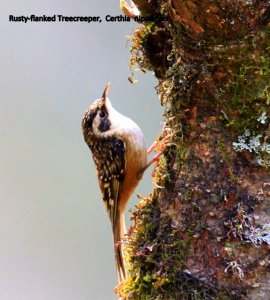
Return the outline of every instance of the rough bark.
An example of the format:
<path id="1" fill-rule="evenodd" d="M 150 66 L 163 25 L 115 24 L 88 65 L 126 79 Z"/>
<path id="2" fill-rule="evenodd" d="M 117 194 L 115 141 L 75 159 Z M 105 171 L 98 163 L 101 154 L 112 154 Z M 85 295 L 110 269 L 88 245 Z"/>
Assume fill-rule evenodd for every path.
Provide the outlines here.
<path id="1" fill-rule="evenodd" d="M 167 130 L 171 140 L 157 169 L 155 179 L 158 186 L 149 197 L 142 199 L 134 215 L 134 224 L 125 243 L 130 275 L 118 289 L 118 294 L 124 299 L 270 299 L 270 289 L 270 172 L 270 28 L 270 1 L 258 0 L 182 0 L 158 1 L 134 0 L 143 17 L 154 16 L 154 21 L 144 23 L 134 32 L 132 49 L 131 66 L 138 64 L 141 70 L 152 70 L 159 81 L 157 89 L 164 112 Z"/>

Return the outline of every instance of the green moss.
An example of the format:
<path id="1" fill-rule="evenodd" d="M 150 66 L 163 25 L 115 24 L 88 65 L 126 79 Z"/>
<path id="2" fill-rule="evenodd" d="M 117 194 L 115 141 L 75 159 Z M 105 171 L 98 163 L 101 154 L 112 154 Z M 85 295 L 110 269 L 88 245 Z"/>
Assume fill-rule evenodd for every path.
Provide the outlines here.
<path id="1" fill-rule="evenodd" d="M 137 65 L 139 67 L 140 71 L 144 72 L 147 70 L 151 70 L 155 72 L 156 77 L 160 78 L 164 76 L 166 69 L 170 66 L 170 62 L 167 58 L 171 52 L 171 39 L 170 32 L 166 28 L 166 26 L 152 22 L 153 23 L 147 23 L 135 31 L 133 36 L 129 38 L 132 40 L 131 53 L 130 65 L 132 72 Z M 161 58 L 163 60 L 163 64 L 161 66 L 160 62 Z M 161 39 L 164 42 L 160 43 Z"/>
<path id="2" fill-rule="evenodd" d="M 233 184 L 237 184 L 239 180 L 239 177 L 240 173 L 239 175 L 231 173 L 230 175 L 230 179 Z"/>
<path id="3" fill-rule="evenodd" d="M 256 47 L 262 47 L 265 49 L 263 55 L 259 54 L 253 52 L 250 45 L 247 43 L 246 47 L 240 51 L 234 61 L 234 65 L 229 67 L 233 68 L 233 72 L 225 94 L 225 98 L 230 97 L 230 100 L 227 104 L 227 111 L 231 118 L 227 121 L 226 127 L 231 128 L 238 134 L 242 133 L 246 129 L 248 129 L 257 132 L 264 130 L 257 121 L 258 116 L 263 112 L 269 112 L 269 106 L 270 70 L 270 53 L 269 49 L 270 45 L 269 38 L 266 37 L 260 41 L 261 45 L 256 44 Z"/>
<path id="4" fill-rule="evenodd" d="M 192 256 L 195 234 L 199 240 L 201 233 L 209 229 L 207 213 L 211 207 L 221 219 L 217 226 L 222 233 L 223 216 L 218 210 L 223 210 L 225 196 L 237 194 L 238 172 L 243 171 L 241 161 L 236 161 L 232 145 L 248 128 L 255 136 L 261 133 L 263 140 L 267 139 L 269 125 L 257 121 L 263 113 L 269 115 L 270 93 L 270 40 L 269 32 L 261 33 L 252 33 L 240 41 L 226 41 L 226 45 L 215 39 L 218 33 L 208 40 L 193 40 L 185 34 L 185 27 L 168 22 L 146 23 L 136 30 L 132 38 L 131 57 L 130 65 L 132 70 L 138 66 L 142 72 L 149 70 L 154 72 L 159 81 L 157 88 L 167 125 L 171 130 L 171 144 L 165 152 L 156 171 L 156 183 L 161 187 L 174 186 L 173 195 L 176 199 L 166 199 L 165 190 L 159 188 L 153 191 L 153 196 L 143 199 L 134 213 L 135 224 L 126 241 L 126 253 L 129 266 L 129 277 L 119 288 L 119 294 L 125 300 L 216 299 L 234 299 L 222 288 L 222 271 L 216 270 L 220 277 L 220 285 L 223 291 L 208 285 L 186 271 L 188 259 Z M 241 219 L 230 216 L 227 230 L 230 234 L 211 240 L 221 244 L 233 234 L 236 238 L 243 239 L 243 222 L 247 219 Z M 168 1 L 159 1 L 160 11 L 163 15 L 168 17 Z M 231 244 L 227 244 L 227 259 L 234 260 L 237 255 L 230 251 Z M 199 147 L 195 148 L 198 144 L 205 144 L 210 154 L 204 155 Z M 196 119 L 191 125 L 192 107 L 198 108 Z M 174 205 L 177 213 L 181 213 L 181 226 L 174 225 L 180 217 L 173 213 Z M 215 121 L 206 123 L 205 118 L 215 116 Z M 158 202 L 161 197 L 166 210 L 161 209 Z M 241 249 L 242 244 L 237 245 L 234 240 L 232 244 Z M 205 194 L 205 190 L 209 190 L 209 194 Z M 213 184 L 220 183 L 222 187 Z M 232 295 L 238 295 L 236 290 Z M 242 296 L 240 291 L 238 299 Z M 219 244 L 216 249 L 218 254 Z"/>
<path id="5" fill-rule="evenodd" d="M 178 276 L 177 274 L 183 270 L 185 266 L 189 252 L 191 238 L 186 237 L 185 240 L 181 235 L 179 229 L 174 227 L 171 218 L 167 215 L 160 215 L 156 199 L 147 198 L 138 206 L 138 210 L 134 213 L 135 225 L 134 230 L 128 239 L 126 246 L 127 259 L 129 263 L 129 277 L 121 288 L 120 295 L 125 299 L 158 299 L 158 294 L 163 300 L 166 294 L 167 299 L 174 299 L 167 296 L 179 290 L 179 282 L 176 283 Z"/>
<path id="6" fill-rule="evenodd" d="M 163 187 L 167 186 L 171 181 L 172 180 L 170 175 L 168 172 L 168 167 L 166 158 L 164 155 L 160 157 L 159 163 L 155 170 L 154 179 L 155 182 L 158 186 Z"/>
<path id="7" fill-rule="evenodd" d="M 131 55 L 130 60 L 130 67 L 132 71 L 138 66 L 140 68 L 141 72 L 145 72 L 147 69 L 151 69 L 151 67 L 146 57 L 144 56 L 143 41 L 150 33 L 151 31 L 151 25 L 147 25 L 149 26 L 142 26 L 134 32 L 134 35 L 130 37 L 132 44 L 130 51 Z"/>
<path id="8" fill-rule="evenodd" d="M 160 213 L 158 202 L 157 198 L 146 197 L 141 201 L 133 215 L 135 225 L 129 235 L 125 243 L 126 255 L 126 259 L 128 262 L 129 275 L 126 280 L 118 289 L 119 296 L 126 300 L 162 300 L 189 299 L 193 300 L 210 299 L 229 299 L 227 292 L 221 292 L 213 286 L 209 286 L 191 274 L 186 270 L 188 259 L 192 252 L 192 246 L 194 238 L 194 228 L 201 226 L 201 229 L 208 227 L 190 220 L 190 224 L 186 224 L 185 234 L 182 232 L 169 215 L 165 215 Z"/>
<path id="9" fill-rule="evenodd" d="M 221 154 L 226 154 L 226 148 L 224 142 L 224 141 L 219 140 L 216 142 L 216 146 L 218 150 Z"/>

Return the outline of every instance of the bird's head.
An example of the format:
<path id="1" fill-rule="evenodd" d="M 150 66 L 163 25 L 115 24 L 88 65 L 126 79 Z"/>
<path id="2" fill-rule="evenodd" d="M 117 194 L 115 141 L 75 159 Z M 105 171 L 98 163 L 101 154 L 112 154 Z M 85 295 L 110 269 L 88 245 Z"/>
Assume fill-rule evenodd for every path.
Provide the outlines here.
<path id="1" fill-rule="evenodd" d="M 110 83 L 108 83 L 105 88 L 103 94 L 101 98 L 94 101 L 89 107 L 85 113 L 83 118 L 82 121 L 82 127 L 83 133 L 85 137 L 92 134 L 97 135 L 101 135 L 106 132 L 110 130 L 111 124 L 110 118 L 109 117 L 111 108 L 112 110 L 111 104 L 108 98 L 108 94 L 110 89 Z"/>

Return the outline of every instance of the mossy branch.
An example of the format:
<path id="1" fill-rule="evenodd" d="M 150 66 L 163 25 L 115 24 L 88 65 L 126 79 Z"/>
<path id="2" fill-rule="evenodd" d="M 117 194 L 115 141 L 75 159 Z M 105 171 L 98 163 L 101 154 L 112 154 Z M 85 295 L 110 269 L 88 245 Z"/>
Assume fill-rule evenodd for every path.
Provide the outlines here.
<path id="1" fill-rule="evenodd" d="M 166 150 L 156 173 L 157 187 L 150 196 L 142 199 L 134 214 L 134 225 L 130 230 L 126 242 L 126 250 L 130 274 L 128 278 L 117 291 L 123 299 L 148 299 L 265 299 L 270 291 L 269 259 L 270 209 L 270 67 L 270 8 L 269 1 L 203 0 L 172 0 L 168 1 L 134 1 L 144 15 L 159 15 L 157 21 L 145 22 L 133 34 L 131 52 L 131 67 L 138 65 L 142 71 L 150 70 L 154 72 L 159 81 L 157 88 L 166 121 L 166 125 L 171 135 L 171 144 Z"/>

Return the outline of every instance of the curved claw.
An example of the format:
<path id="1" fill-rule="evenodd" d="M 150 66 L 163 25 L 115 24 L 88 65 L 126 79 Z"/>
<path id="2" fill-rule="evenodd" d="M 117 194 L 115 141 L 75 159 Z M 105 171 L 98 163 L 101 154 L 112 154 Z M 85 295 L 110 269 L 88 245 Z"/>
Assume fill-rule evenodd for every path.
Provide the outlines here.
<path id="1" fill-rule="evenodd" d="M 153 142 L 153 144 L 149 147 L 147 151 L 147 155 L 148 155 L 153 151 L 160 152 L 162 153 L 168 146 L 172 145 L 171 140 L 172 136 L 171 129 L 164 126 L 166 125 L 164 123 L 159 139 Z"/>
<path id="2" fill-rule="evenodd" d="M 148 156 L 151 152 L 156 151 L 157 153 L 145 166 L 142 170 L 142 172 L 143 172 L 154 163 L 155 163 L 155 166 L 152 172 L 152 176 L 154 177 L 154 174 L 157 166 L 159 162 L 160 157 L 168 146 L 172 145 L 171 138 L 172 140 L 172 134 L 171 129 L 167 128 L 164 123 L 161 133 L 161 134 L 158 140 L 154 141 L 152 145 L 148 148 L 147 153 Z"/>
<path id="3" fill-rule="evenodd" d="M 148 156 L 152 151 L 154 151 L 157 145 L 157 141 L 154 141 L 152 145 L 148 148 L 147 153 Z"/>

